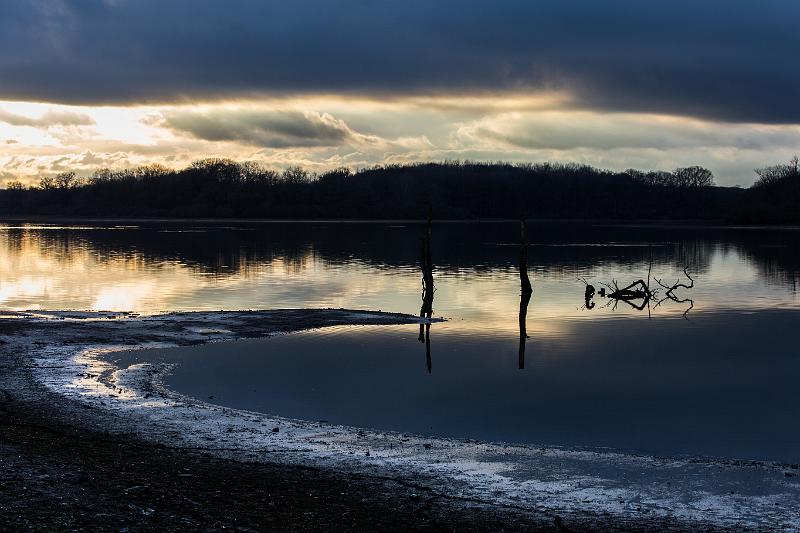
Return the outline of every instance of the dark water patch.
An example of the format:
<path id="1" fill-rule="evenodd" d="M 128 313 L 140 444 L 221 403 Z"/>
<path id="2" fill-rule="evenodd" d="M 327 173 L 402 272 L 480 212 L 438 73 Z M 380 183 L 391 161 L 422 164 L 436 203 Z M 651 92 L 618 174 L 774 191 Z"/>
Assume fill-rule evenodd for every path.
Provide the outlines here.
<path id="1" fill-rule="evenodd" d="M 431 331 L 432 373 L 427 373 L 425 351 L 413 326 L 351 327 L 295 334 L 259 341 L 247 341 L 182 349 L 137 352 L 114 356 L 120 365 L 143 361 L 180 362 L 166 384 L 180 392 L 226 406 L 304 419 L 420 434 L 522 443 L 613 448 L 617 450 L 669 455 L 683 454 L 795 462 L 800 460 L 800 427 L 795 422 L 800 414 L 800 357 L 795 347 L 799 312 L 767 311 L 758 313 L 701 314 L 692 323 L 681 319 L 643 320 L 618 319 L 549 321 L 541 325 L 529 317 L 526 369 L 519 370 L 516 336 L 464 331 L 447 324 L 435 324 Z"/>

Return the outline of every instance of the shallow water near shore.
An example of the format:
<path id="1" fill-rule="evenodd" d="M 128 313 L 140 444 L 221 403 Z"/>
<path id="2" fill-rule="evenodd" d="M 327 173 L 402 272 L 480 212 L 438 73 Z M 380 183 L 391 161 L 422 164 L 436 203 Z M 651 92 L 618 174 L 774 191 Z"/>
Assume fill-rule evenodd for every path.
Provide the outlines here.
<path id="1" fill-rule="evenodd" d="M 792 422 L 800 415 L 796 386 L 800 379 L 800 357 L 762 348 L 757 335 L 768 334 L 775 343 L 792 343 L 796 313 L 778 311 L 755 316 L 741 313 L 702 315 L 689 327 L 681 319 L 626 324 L 615 318 L 598 321 L 568 321 L 562 326 L 571 333 L 560 338 L 528 340 L 524 368 L 519 368 L 517 338 L 489 334 L 469 335 L 445 323 L 432 326 L 430 361 L 414 326 L 338 327 L 259 340 L 112 355 L 114 361 L 122 367 L 141 362 L 178 364 L 165 383 L 174 390 L 221 405 L 310 420 L 426 435 L 541 445 L 565 445 L 661 455 L 690 455 L 795 462 L 800 448 L 800 428 Z M 628 328 L 624 342 L 638 335 L 648 338 L 641 346 L 620 347 L 619 328 Z"/>
<path id="2" fill-rule="evenodd" d="M 800 299 L 797 292 L 800 235 L 797 231 L 543 223 L 529 225 L 529 270 L 535 291 L 525 314 L 528 339 L 520 336 L 520 307 L 518 223 L 434 223 L 432 251 L 436 286 L 433 315 L 448 318 L 421 335 L 415 326 L 338 327 L 253 341 L 112 355 L 123 366 L 137 362 L 180 362 L 166 382 L 174 390 L 213 403 L 304 419 L 413 433 L 532 444 L 599 447 L 643 453 L 700 455 L 799 462 L 800 431 L 794 423 L 800 413 L 800 357 L 795 330 L 800 321 Z M 364 224 L 326 223 L 217 224 L 184 222 L 167 224 L 0 225 L 0 297 L 5 308 L 128 310 L 137 312 L 304 307 L 345 307 L 416 313 L 420 307 L 419 240 L 424 226 L 407 222 Z M 668 285 L 683 282 L 675 297 L 640 308 L 596 295 L 590 302 L 584 300 L 585 282 L 599 288 L 646 279 L 649 273 Z"/>

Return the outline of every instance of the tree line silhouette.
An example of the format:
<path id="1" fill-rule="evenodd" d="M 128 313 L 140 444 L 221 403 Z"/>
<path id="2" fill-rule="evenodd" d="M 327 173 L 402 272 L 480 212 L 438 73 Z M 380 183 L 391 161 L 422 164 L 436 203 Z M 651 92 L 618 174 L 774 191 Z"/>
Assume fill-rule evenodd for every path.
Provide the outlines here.
<path id="1" fill-rule="evenodd" d="M 121 170 L 100 169 L 86 179 L 70 171 L 41 179 L 39 186 L 27 187 L 16 181 L 0 192 L 0 215 L 263 218 L 282 219 L 325 218 L 391 219 L 396 218 L 424 218 L 431 208 L 439 219 L 510 218 L 525 216 L 530 218 L 699 219 L 762 223 L 797 222 L 800 185 L 797 158 L 787 165 L 777 165 L 757 170 L 759 180 L 749 189 L 715 186 L 712 172 L 696 165 L 671 171 L 603 170 L 585 165 L 548 163 L 527 164 L 451 162 L 377 166 L 354 172 L 344 167 L 316 175 L 296 166 L 279 172 L 248 161 L 243 163 L 225 159 L 204 159 L 179 170 L 153 165 Z"/>

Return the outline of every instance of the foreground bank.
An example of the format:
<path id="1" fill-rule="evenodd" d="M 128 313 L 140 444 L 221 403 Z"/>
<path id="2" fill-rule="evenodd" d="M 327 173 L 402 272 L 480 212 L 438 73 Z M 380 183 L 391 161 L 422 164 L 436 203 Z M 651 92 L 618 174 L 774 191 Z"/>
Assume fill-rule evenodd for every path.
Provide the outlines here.
<path id="1" fill-rule="evenodd" d="M 0 324 L 3 346 L 1 389 L 11 424 L 4 427 L 6 472 L 26 470 L 15 457 L 34 455 L 50 466 L 26 481 L 35 487 L 38 475 L 57 476 L 74 469 L 82 456 L 124 456 L 120 475 L 101 461 L 89 463 L 97 478 L 108 482 L 93 485 L 96 493 L 133 508 L 145 519 L 166 514 L 204 522 L 209 519 L 167 510 L 186 498 L 215 500 L 197 507 L 204 512 L 217 508 L 221 516 L 248 517 L 239 527 L 257 527 L 286 520 L 285 527 L 293 527 L 307 519 L 323 527 L 326 517 L 353 516 L 353 527 L 386 525 L 475 524 L 507 523 L 513 527 L 631 527 L 684 529 L 690 527 L 800 529 L 794 511 L 800 503 L 800 487 L 797 466 L 773 463 L 644 457 L 599 451 L 505 445 L 430 438 L 315 423 L 223 408 L 178 395 L 162 386 L 161 378 L 170 368 L 142 365 L 117 370 L 103 356 L 114 350 L 218 342 L 331 325 L 408 323 L 420 320 L 407 315 L 331 310 L 287 310 L 266 312 L 182 313 L 146 317 L 105 313 L 47 313 L 7 314 Z M 25 492 L 17 492 L 18 509 L 27 508 Z M 173 478 L 157 476 L 161 462 Z M 269 501 L 292 507 L 270 511 Z M 37 497 L 68 501 L 68 494 Z M 245 501 L 260 509 L 258 517 L 253 515 Z M 288 479 L 292 489 L 276 492 Z M 132 486 L 114 488 L 120 478 Z"/>

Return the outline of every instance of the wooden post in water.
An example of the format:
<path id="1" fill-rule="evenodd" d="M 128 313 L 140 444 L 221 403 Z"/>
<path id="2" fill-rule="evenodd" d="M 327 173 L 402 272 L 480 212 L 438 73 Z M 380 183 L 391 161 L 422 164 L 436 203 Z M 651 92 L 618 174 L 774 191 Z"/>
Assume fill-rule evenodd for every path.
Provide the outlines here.
<path id="1" fill-rule="evenodd" d="M 432 306 L 435 292 L 433 276 L 433 267 L 431 251 L 432 221 L 432 210 L 429 208 L 425 233 L 422 239 L 421 250 L 422 290 L 422 304 L 420 312 L 420 318 L 432 319 Z M 430 321 L 426 324 L 420 324 L 420 331 L 418 340 L 425 343 L 426 347 L 426 360 L 428 372 L 432 373 L 432 363 L 430 351 Z"/>
<path id="2" fill-rule="evenodd" d="M 532 287 L 527 270 L 527 264 L 528 246 L 526 233 L 526 221 L 522 217 L 520 231 L 520 251 L 519 270 L 521 291 L 519 313 L 519 369 L 524 369 L 525 365 L 525 353 L 526 341 L 528 337 L 526 327 L 527 309 L 533 292 Z"/>

